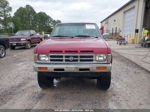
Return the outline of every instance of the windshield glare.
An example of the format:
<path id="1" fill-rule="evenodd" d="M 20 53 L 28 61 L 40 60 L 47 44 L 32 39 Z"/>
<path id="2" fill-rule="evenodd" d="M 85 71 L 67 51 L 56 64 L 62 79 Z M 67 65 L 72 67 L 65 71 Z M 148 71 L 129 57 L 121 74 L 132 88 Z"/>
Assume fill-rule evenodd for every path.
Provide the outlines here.
<path id="1" fill-rule="evenodd" d="M 21 35 L 22 36 L 29 36 L 30 34 L 30 32 L 28 31 L 19 31 L 14 35 L 19 36 Z"/>
<path id="2" fill-rule="evenodd" d="M 93 24 L 58 24 L 53 31 L 51 35 L 53 37 L 100 37 L 100 33 L 97 25 Z"/>

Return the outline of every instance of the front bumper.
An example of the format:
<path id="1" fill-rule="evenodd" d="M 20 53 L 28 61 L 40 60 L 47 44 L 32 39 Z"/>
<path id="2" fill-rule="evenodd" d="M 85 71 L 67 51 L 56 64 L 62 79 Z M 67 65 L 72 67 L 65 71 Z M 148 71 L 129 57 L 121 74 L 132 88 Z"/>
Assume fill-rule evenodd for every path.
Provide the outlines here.
<path id="1" fill-rule="evenodd" d="M 10 42 L 10 46 L 25 46 L 27 42 L 28 41 L 22 41 L 18 42 Z"/>
<path id="2" fill-rule="evenodd" d="M 69 64 L 71 63 L 67 64 L 66 63 L 64 64 L 41 64 L 35 63 L 34 66 L 34 70 L 37 72 L 110 72 L 112 67 L 112 65 L 110 64 Z M 45 69 L 40 69 L 43 68 Z"/>

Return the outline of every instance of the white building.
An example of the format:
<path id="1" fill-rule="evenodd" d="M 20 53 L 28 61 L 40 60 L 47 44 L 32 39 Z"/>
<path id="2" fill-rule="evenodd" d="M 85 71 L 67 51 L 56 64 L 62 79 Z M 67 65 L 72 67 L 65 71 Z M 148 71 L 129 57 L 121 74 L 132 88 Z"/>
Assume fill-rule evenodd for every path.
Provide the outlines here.
<path id="1" fill-rule="evenodd" d="M 119 34 L 118 33 L 125 37 L 128 42 L 131 43 L 137 43 L 139 42 L 141 37 L 142 37 L 142 32 L 144 27 L 148 28 L 150 31 L 150 0 L 130 0 L 130 1 L 113 13 L 102 21 L 101 20 L 101 25 L 104 26 L 104 32 L 113 35 Z"/>

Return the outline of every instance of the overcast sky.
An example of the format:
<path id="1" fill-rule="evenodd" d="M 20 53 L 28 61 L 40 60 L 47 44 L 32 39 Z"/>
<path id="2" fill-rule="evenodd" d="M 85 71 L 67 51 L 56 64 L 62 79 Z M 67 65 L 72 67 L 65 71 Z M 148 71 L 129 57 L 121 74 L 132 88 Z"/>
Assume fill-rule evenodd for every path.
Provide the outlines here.
<path id="1" fill-rule="evenodd" d="M 10 5 L 13 9 L 12 14 L 20 7 L 24 7 L 26 5 L 30 5 L 34 8 L 36 12 L 40 12 L 41 11 L 45 12 L 54 19 L 58 19 L 62 21 L 63 22 L 94 22 L 98 24 L 99 25 L 101 20 L 102 20 L 112 13 L 113 12 L 129 1 L 130 0 L 8 0 L 10 4 Z"/>

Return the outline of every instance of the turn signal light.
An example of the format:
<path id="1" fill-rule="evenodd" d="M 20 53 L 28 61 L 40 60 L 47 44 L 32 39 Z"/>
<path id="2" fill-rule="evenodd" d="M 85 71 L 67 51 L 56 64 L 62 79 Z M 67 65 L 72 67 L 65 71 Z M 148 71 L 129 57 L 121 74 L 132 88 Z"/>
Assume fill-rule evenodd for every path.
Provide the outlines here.
<path id="1" fill-rule="evenodd" d="M 96 70 L 107 70 L 107 67 L 96 67 Z"/>
<path id="2" fill-rule="evenodd" d="M 48 67 L 38 67 L 38 70 L 48 70 Z"/>

